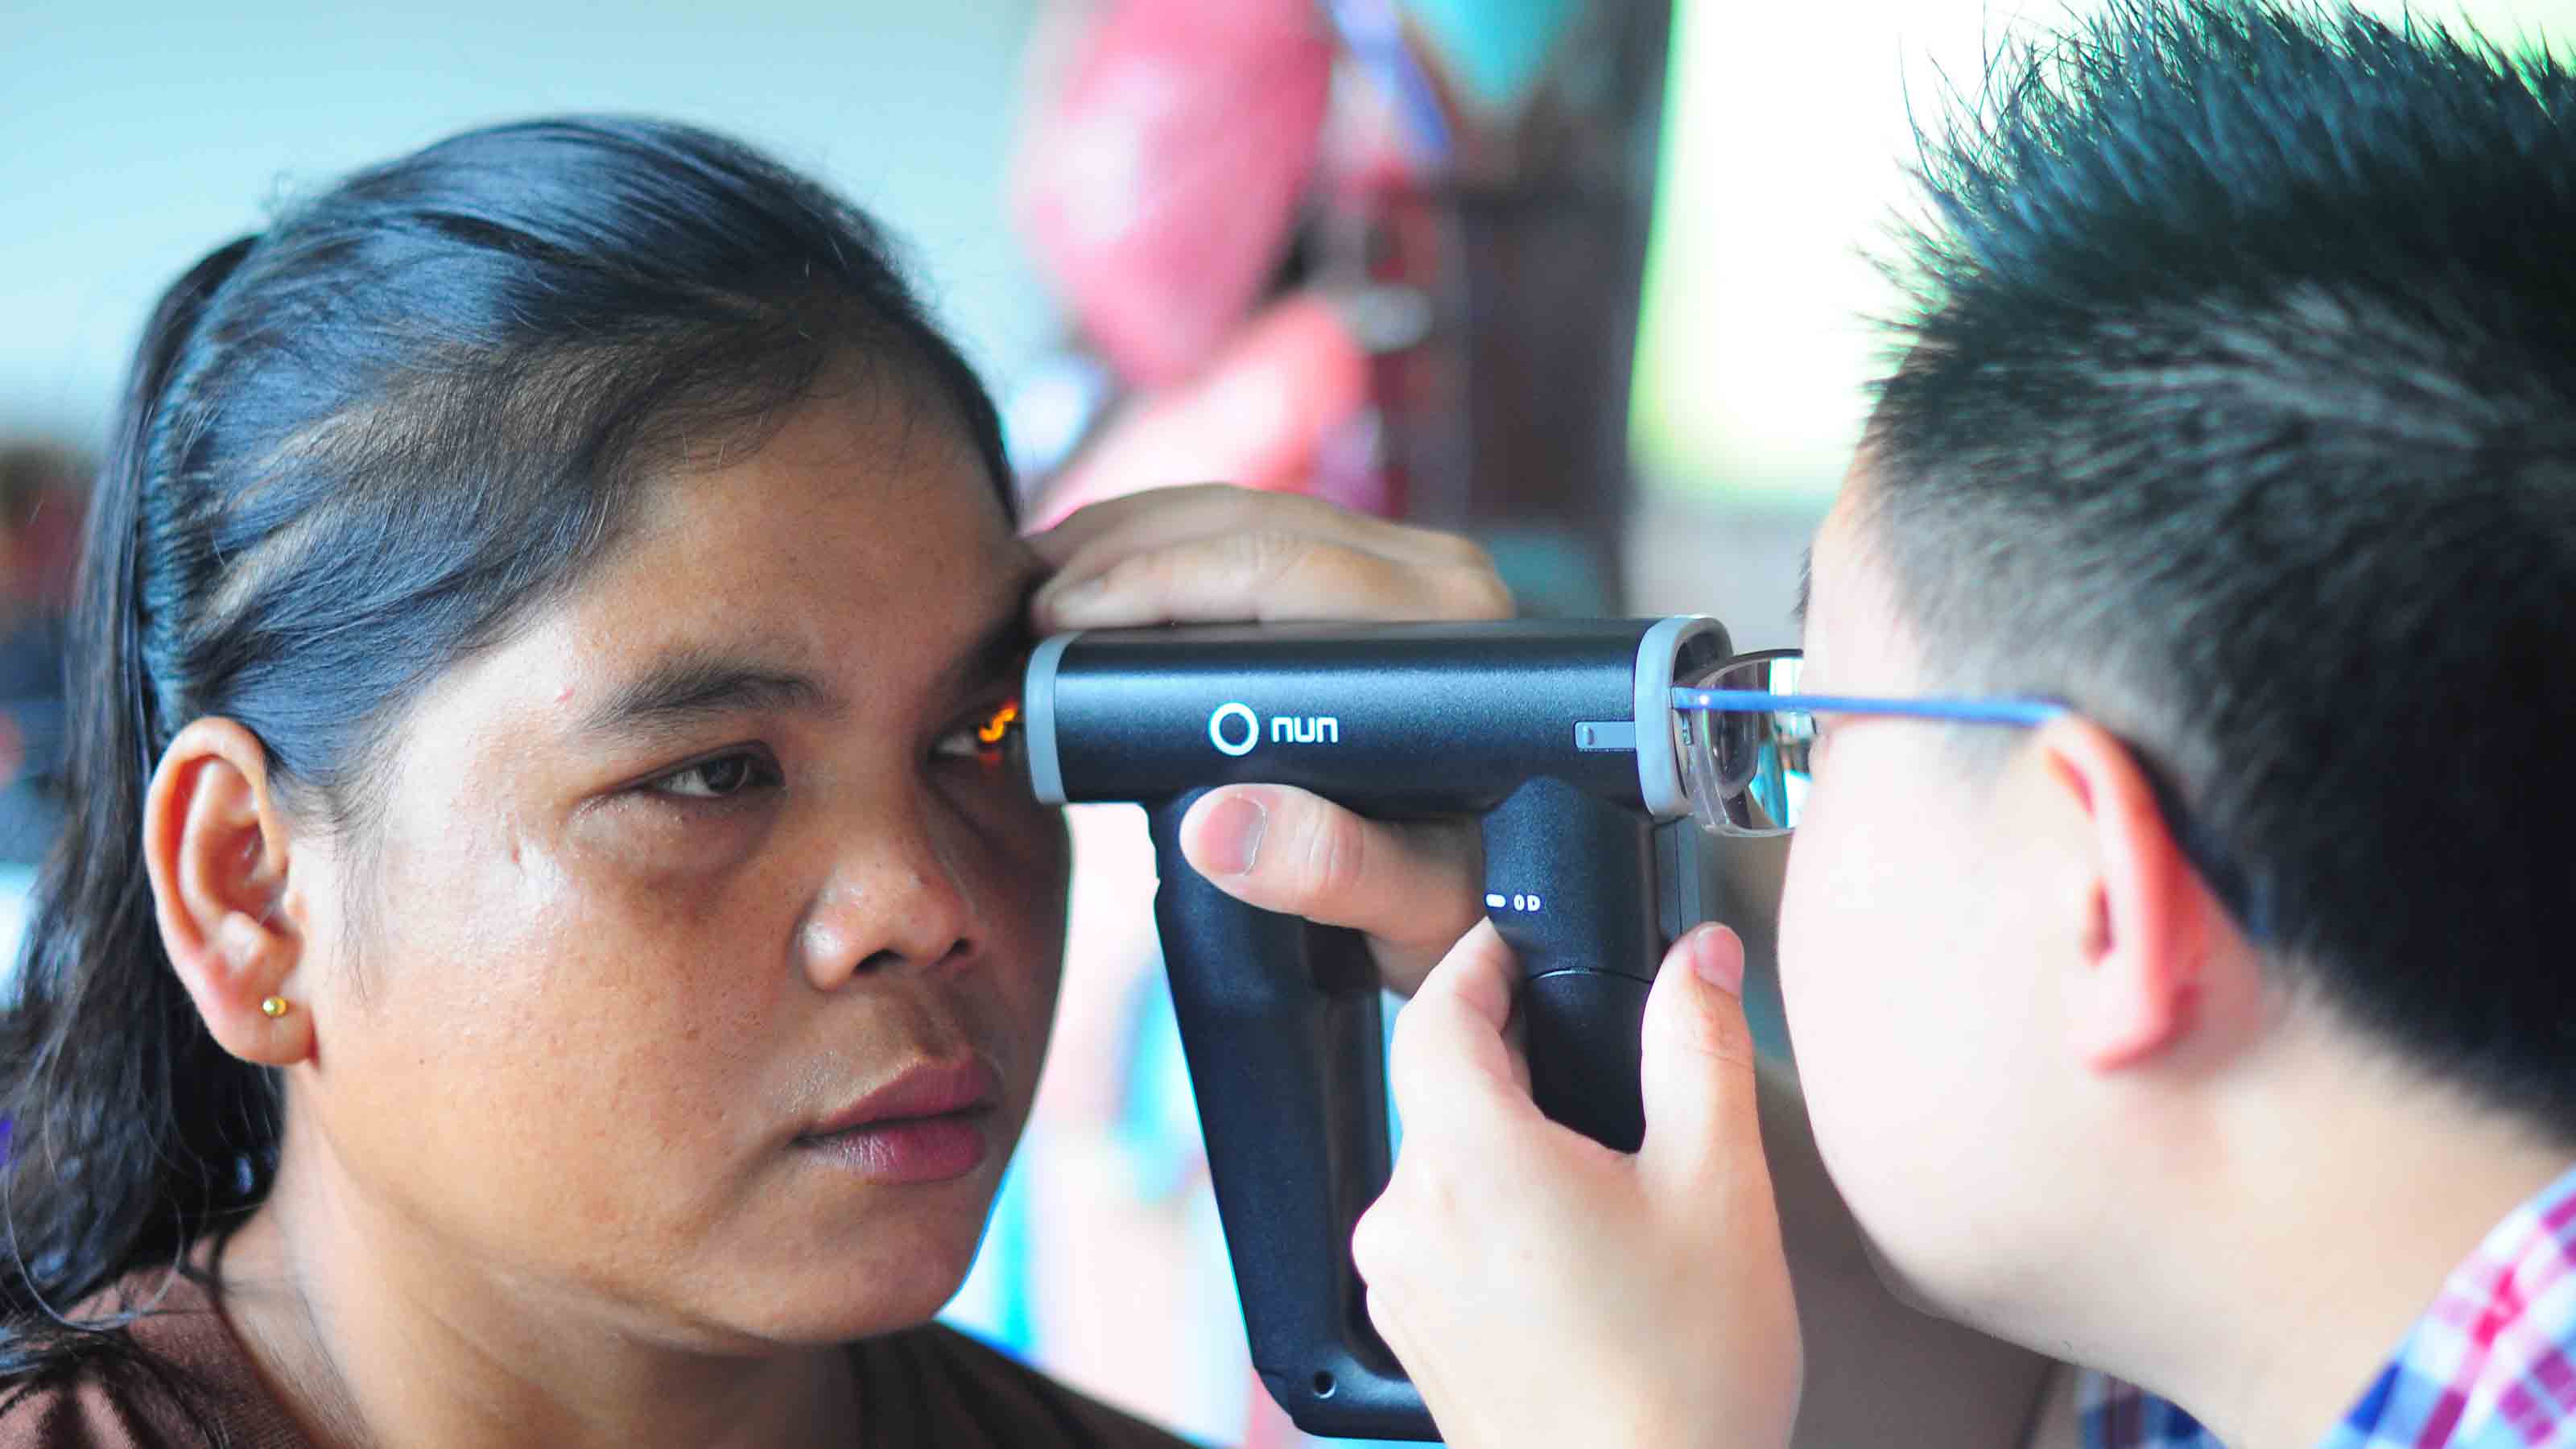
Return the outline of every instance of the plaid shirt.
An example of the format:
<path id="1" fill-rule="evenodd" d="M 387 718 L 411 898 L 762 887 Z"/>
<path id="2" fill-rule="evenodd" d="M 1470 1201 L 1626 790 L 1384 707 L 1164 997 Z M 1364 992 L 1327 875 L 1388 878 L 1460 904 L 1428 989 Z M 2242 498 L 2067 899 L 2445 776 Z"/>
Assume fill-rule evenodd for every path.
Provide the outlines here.
<path id="1" fill-rule="evenodd" d="M 2320 1449 L 2576 1449 L 2576 1171 L 2571 1171 L 2505 1219 L 2449 1277 L 2437 1298 L 2343 1421 L 2320 1442 Z M 2078 1385 L 2082 1440 L 2087 1449 L 2219 1449 L 2219 1442 L 2181 1409 L 2089 1371 Z"/>

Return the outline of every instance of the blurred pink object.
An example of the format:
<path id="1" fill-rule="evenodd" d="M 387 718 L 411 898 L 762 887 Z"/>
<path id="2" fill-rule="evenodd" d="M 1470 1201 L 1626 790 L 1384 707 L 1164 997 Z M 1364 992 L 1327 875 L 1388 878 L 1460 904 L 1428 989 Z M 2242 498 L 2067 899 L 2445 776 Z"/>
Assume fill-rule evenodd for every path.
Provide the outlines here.
<path id="1" fill-rule="evenodd" d="M 1048 489 L 1035 512 L 1034 527 L 1050 527 L 1083 505 L 1156 487 L 1218 480 L 1270 491 L 1309 491 L 1323 446 L 1367 408 L 1369 357 L 1335 306 L 1309 293 L 1284 298 L 1231 341 L 1203 375 L 1180 389 L 1135 399 L 1105 424 L 1101 434 Z"/>
<path id="2" fill-rule="evenodd" d="M 1166 387 L 1198 371 L 1252 306 L 1284 252 L 1317 155 L 1334 59 L 1334 47 L 1309 0 L 1113 0 L 1087 19 L 1051 90 L 1024 117 L 1024 140 L 1016 171 L 1017 212 L 1034 252 L 1101 353 L 1132 383 Z"/>

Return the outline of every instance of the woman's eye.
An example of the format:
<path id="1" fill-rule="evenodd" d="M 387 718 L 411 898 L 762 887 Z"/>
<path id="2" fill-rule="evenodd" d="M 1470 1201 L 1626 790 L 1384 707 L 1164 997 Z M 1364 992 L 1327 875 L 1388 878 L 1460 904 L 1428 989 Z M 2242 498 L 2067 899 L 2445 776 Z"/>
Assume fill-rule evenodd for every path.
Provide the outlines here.
<path id="1" fill-rule="evenodd" d="M 739 752 L 698 762 L 653 781 L 652 789 L 667 796 L 695 799 L 725 799 L 762 786 L 778 783 L 778 769 L 764 756 L 750 752 Z"/>
<path id="2" fill-rule="evenodd" d="M 983 761 L 997 758 L 1005 746 L 1003 741 L 986 742 L 982 721 L 972 724 L 963 725 L 940 737 L 933 746 L 933 755 L 942 760 Z"/>
<path id="3" fill-rule="evenodd" d="M 1016 700 L 1001 703 L 979 712 L 936 741 L 932 753 L 942 760 L 964 760 L 990 763 L 997 761 L 1011 748 L 1019 730 L 1020 709 Z"/>

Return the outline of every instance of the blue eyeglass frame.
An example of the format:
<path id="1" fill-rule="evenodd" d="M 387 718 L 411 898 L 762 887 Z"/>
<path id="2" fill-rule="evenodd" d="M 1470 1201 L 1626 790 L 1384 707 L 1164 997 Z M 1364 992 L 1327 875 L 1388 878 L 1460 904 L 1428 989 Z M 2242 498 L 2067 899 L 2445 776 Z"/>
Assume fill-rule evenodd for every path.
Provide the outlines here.
<path id="1" fill-rule="evenodd" d="M 1671 690 L 1673 708 L 1726 713 L 1837 713 L 2030 728 L 2078 713 L 2071 704 L 2055 699 L 2023 697 L 1888 697 L 1788 694 L 1765 691 L 1696 689 L 1678 686 Z M 2188 812 L 2163 772 L 2134 745 L 2129 746 L 2180 849 L 2251 939 L 2261 943 L 2271 936 L 2270 915 L 2263 892 Z M 1740 666 L 1803 659 L 1802 649 L 1782 649 L 1738 654 L 1706 671 L 1711 676 Z"/>
<path id="2" fill-rule="evenodd" d="M 2072 707 L 2058 700 L 2005 697 L 1941 697 L 1905 698 L 1832 695 L 1784 694 L 1766 691 L 1698 689 L 1677 686 L 1672 689 L 1673 708 L 1738 713 L 1786 712 L 1860 714 L 2032 728 L 2073 713 Z M 1780 649 L 1735 655 L 1707 671 L 1712 675 L 1743 666 L 1803 659 L 1803 649 Z"/>

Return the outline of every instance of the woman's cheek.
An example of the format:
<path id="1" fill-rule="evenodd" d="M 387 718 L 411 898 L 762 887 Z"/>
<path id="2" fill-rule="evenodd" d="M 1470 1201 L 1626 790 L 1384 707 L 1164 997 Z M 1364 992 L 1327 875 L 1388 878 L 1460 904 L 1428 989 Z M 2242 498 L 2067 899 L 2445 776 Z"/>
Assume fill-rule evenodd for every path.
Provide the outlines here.
<path id="1" fill-rule="evenodd" d="M 721 888 L 736 871 L 756 860 L 783 811 L 780 791 L 763 791 L 739 798 L 708 801 L 664 799 L 640 790 L 585 801 L 572 816 L 567 842 L 586 875 L 612 876 L 653 895 L 690 894 Z"/>
<path id="2" fill-rule="evenodd" d="M 1060 945 L 1070 871 L 1070 834 L 1061 809 L 1039 803 L 1005 765 L 966 765 L 945 787 L 969 848 L 979 860 L 978 898 L 995 901 L 994 908 L 1024 917 L 1027 924 Z"/>
<path id="3" fill-rule="evenodd" d="M 988 802 L 967 812 L 966 844 L 975 861 L 971 891 L 993 935 L 988 956 L 1018 1020 L 1014 1034 L 1023 1039 L 1033 1064 L 1046 1046 L 1061 975 L 1071 859 L 1070 835 L 1061 812 L 1023 797 Z"/>
<path id="4" fill-rule="evenodd" d="M 698 821 L 681 828 L 650 811 L 600 811 L 579 816 L 553 839 L 527 841 L 511 852 L 518 899 L 498 917 L 515 922 L 514 940 L 493 942 L 491 954 L 475 968 L 496 984 L 511 982 L 521 1052 L 562 1078 L 551 1086 L 566 1104 L 606 1097 L 658 1136 L 675 1142 L 707 1129 L 703 1105 L 758 1055 L 751 1046 L 771 1035 L 793 976 L 784 966 L 802 889 L 787 873 L 759 869 L 764 821 L 749 815 Z"/>

